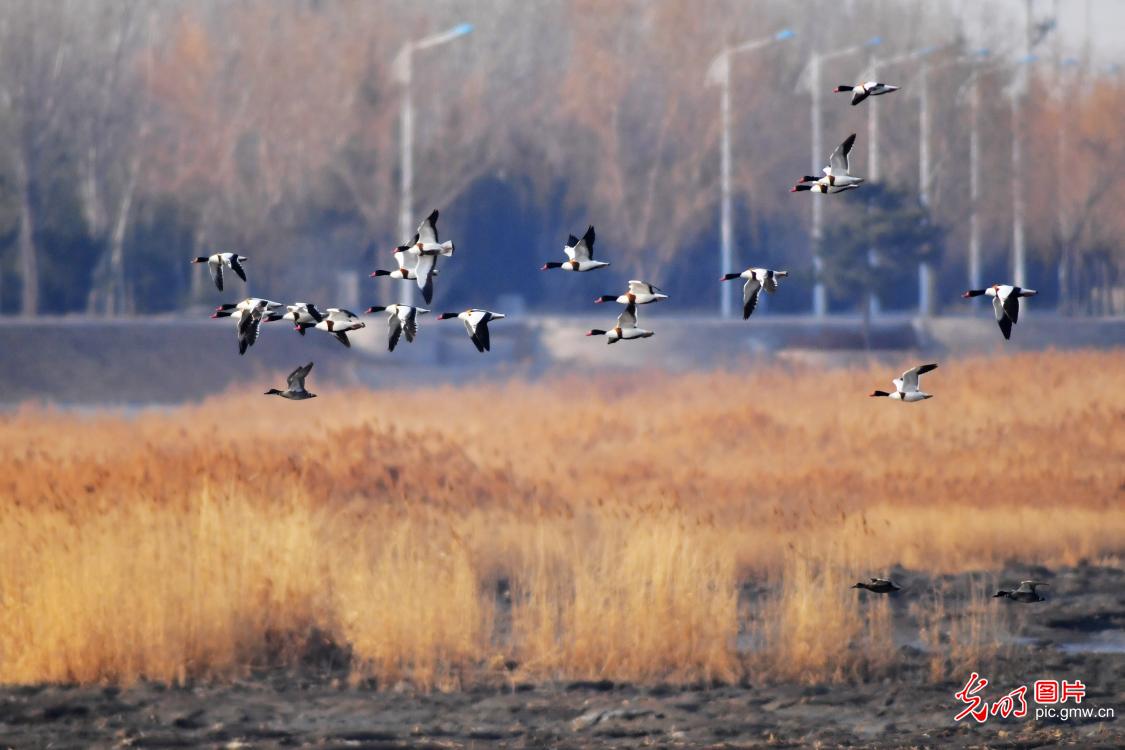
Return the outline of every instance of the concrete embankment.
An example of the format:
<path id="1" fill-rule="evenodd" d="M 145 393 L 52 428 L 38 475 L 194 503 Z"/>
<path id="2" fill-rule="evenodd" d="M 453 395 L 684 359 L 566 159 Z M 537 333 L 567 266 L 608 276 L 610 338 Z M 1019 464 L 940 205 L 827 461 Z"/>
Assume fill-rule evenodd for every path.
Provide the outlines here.
<path id="1" fill-rule="evenodd" d="M 642 314 L 643 325 L 657 332 L 651 339 L 607 346 L 604 339 L 584 336 L 588 328 L 613 326 L 616 305 L 600 316 L 539 315 L 505 319 L 492 324 L 492 352 L 482 356 L 472 347 L 460 322 L 424 318 L 415 344 L 401 343 L 393 355 L 386 351 L 385 316 L 369 316 L 366 329 L 351 334 L 353 348 L 347 349 L 319 330 L 300 337 L 284 321 L 264 325 L 259 343 L 240 358 L 231 321 L 176 317 L 128 319 L 47 318 L 30 325 L 11 317 L 0 328 L 0 350 L 6 378 L 0 402 L 11 404 L 31 399 L 63 404 L 143 404 L 191 401 L 232 388 L 283 385 L 285 373 L 300 363 L 315 361 L 314 381 L 368 386 L 454 382 L 486 376 L 537 376 L 569 365 L 597 369 L 653 367 L 669 370 L 728 367 L 778 358 L 838 365 L 873 355 L 892 359 L 913 351 L 923 356 L 950 357 L 1052 348 L 1105 348 L 1125 345 L 1125 319 L 1071 319 L 1030 311 L 1015 329 L 1012 341 L 1004 342 L 990 314 L 922 320 L 898 316 L 877 318 L 866 337 L 860 318 L 759 315 L 747 321 L 676 315 L 646 307 Z"/>

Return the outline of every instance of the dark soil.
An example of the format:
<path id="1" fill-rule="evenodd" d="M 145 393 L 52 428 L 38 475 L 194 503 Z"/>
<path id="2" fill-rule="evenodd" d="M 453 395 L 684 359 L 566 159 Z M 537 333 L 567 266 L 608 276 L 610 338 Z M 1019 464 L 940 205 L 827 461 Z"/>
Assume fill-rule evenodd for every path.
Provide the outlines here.
<path id="1" fill-rule="evenodd" d="M 297 747 L 333 748 L 590 747 L 927 747 L 956 748 L 1125 747 L 1125 720 L 1108 718 L 1036 720 L 1030 687 L 1036 679 L 1081 680 L 1087 688 L 1081 707 L 1125 710 L 1125 572 L 1115 568 L 1084 565 L 1053 571 L 1012 566 L 1002 572 L 1005 583 L 1017 583 L 1021 574 L 1050 581 L 1046 602 L 1024 605 L 996 599 L 995 606 L 1008 607 L 1017 637 L 998 662 L 980 668 L 990 683 L 981 695 L 990 702 L 1020 685 L 1029 686 L 1029 717 L 955 722 L 953 717 L 965 705 L 954 697 L 968 677 L 967 673 L 935 685 L 927 677 L 928 654 L 914 645 L 898 644 L 901 665 L 896 678 L 854 684 L 693 687 L 621 685 L 609 681 L 528 685 L 500 677 L 489 686 L 449 694 L 416 692 L 405 685 L 350 684 L 338 650 L 324 664 L 264 672 L 248 680 L 172 687 L 148 682 L 128 687 L 38 685 L 0 688 L 0 747 L 24 748 Z M 957 577 L 930 580 L 915 572 L 895 571 L 905 587 L 893 606 L 908 619 L 911 597 L 940 584 L 961 588 Z"/>

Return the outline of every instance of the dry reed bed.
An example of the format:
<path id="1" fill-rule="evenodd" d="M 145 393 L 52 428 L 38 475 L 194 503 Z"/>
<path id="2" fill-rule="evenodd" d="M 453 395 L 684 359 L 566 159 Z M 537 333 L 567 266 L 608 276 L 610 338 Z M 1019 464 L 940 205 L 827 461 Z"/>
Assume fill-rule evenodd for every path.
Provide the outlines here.
<path id="1" fill-rule="evenodd" d="M 298 404 L 260 397 L 256 388 L 165 413 L 81 416 L 32 407 L 0 417 L 0 681 L 176 679 L 236 675 L 257 664 L 299 659 L 300 634 L 317 627 L 353 650 L 357 674 L 448 690 L 491 675 L 506 679 L 505 662 L 516 661 L 519 679 L 596 678 L 661 681 L 867 678 L 893 671 L 890 609 L 846 588 L 851 581 L 897 563 L 938 573 L 984 568 L 1011 558 L 1058 565 L 1122 551 L 1125 466 L 1125 354 L 1067 353 L 956 361 L 926 377 L 935 400 L 909 406 L 864 397 L 888 379 L 886 369 L 815 371 L 778 366 L 741 373 L 627 376 L 394 392 L 343 392 Z M 966 617 L 924 621 L 922 638 L 951 645 L 930 666 L 938 680 L 951 660 L 981 659 L 995 648 L 998 627 L 977 593 Z M 738 584 L 749 577 L 770 577 L 774 593 L 740 609 Z M 762 648 L 746 653 L 737 642 L 750 619 Z"/>

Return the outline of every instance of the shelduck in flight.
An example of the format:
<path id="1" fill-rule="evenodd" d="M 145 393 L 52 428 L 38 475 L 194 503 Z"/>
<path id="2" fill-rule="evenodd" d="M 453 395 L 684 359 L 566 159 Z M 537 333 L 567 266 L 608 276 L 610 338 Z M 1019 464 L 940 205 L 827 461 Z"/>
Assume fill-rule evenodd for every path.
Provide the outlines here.
<path id="1" fill-rule="evenodd" d="M 419 234 L 415 234 L 411 241 L 407 244 L 396 247 L 392 254 L 398 267 L 394 270 L 379 269 L 371 273 L 370 278 L 386 276 L 390 278 L 402 280 L 417 280 L 416 269 L 419 257 L 409 251 L 419 242 Z M 438 271 L 435 267 L 432 275 L 437 275 Z"/>
<path id="2" fill-rule="evenodd" d="M 247 261 L 246 257 L 230 252 L 214 253 L 208 257 L 196 257 L 191 262 L 196 264 L 203 263 L 207 264 L 211 276 L 218 290 L 222 292 L 224 288 L 223 271 L 223 266 L 232 269 L 244 282 L 248 279 L 241 264 Z"/>
<path id="3" fill-rule="evenodd" d="M 409 305 L 396 303 L 391 305 L 369 307 L 366 311 L 367 315 L 384 311 L 388 313 L 388 327 L 389 331 L 388 350 L 393 352 L 401 336 L 405 332 L 407 343 L 413 343 L 417 332 L 417 316 L 430 313 L 430 310 Z"/>
<path id="4" fill-rule="evenodd" d="M 778 279 L 788 277 L 788 272 L 762 268 L 750 268 L 740 273 L 728 273 L 721 277 L 720 281 L 727 281 L 741 278 L 746 280 L 743 289 L 743 316 L 744 320 L 749 318 L 756 308 L 760 292 L 764 289 L 768 294 L 773 294 L 778 286 Z"/>
<path id="5" fill-rule="evenodd" d="M 351 344 L 346 332 L 365 328 L 365 323 L 358 316 L 348 310 L 336 308 L 328 308 L 325 315 L 315 325 L 316 329 L 323 330 L 334 335 L 336 339 L 346 347 L 350 348 Z"/>
<path id="6" fill-rule="evenodd" d="M 506 315 L 482 309 L 471 308 L 460 313 L 450 312 L 442 313 L 437 320 L 443 320 L 455 318 L 462 320 L 470 338 L 479 352 L 483 353 L 490 350 L 490 338 L 488 323 L 494 320 L 503 319 Z"/>
<path id="7" fill-rule="evenodd" d="M 1019 298 L 1035 296 L 1038 291 L 1005 284 L 995 284 L 986 289 L 970 290 L 963 293 L 963 298 L 970 298 L 982 295 L 986 295 L 993 298 L 994 315 L 1005 339 L 1010 339 L 1012 326 L 1018 322 L 1019 310 Z"/>
<path id="8" fill-rule="evenodd" d="M 569 260 L 562 262 L 547 262 L 539 270 L 560 269 L 565 271 L 584 272 L 610 266 L 608 262 L 597 261 L 593 259 L 593 250 L 595 239 L 594 225 L 590 225 L 581 239 L 577 238 L 573 235 L 569 235 L 564 251 Z"/>
<path id="9" fill-rule="evenodd" d="M 873 391 L 869 396 L 876 397 L 885 397 L 906 402 L 914 402 L 929 399 L 932 395 L 919 390 L 919 376 L 937 368 L 938 364 L 925 364 L 906 371 L 900 377 L 893 380 L 896 390 L 891 393 L 879 390 Z"/>
<path id="10" fill-rule="evenodd" d="M 889 93 L 897 90 L 900 87 L 872 81 L 866 82 L 854 85 L 840 85 L 835 88 L 833 92 L 840 93 L 852 93 L 851 106 L 857 105 L 870 96 L 877 96 Z"/>
<path id="11" fill-rule="evenodd" d="M 436 225 L 440 212 L 435 208 L 420 224 L 412 243 L 406 251 L 417 258 L 413 268 L 414 276 L 426 302 L 432 301 L 433 287 L 432 278 L 436 270 L 437 256 L 451 256 L 454 252 L 454 245 L 452 241 L 440 242 Z M 400 261 L 400 271 L 405 269 L 401 260 Z"/>
<path id="12" fill-rule="evenodd" d="M 257 341 L 261 323 L 282 319 L 282 314 L 276 311 L 282 304 L 261 298 L 248 298 L 236 304 L 224 304 L 217 307 L 211 318 L 231 317 L 235 320 L 240 356 Z"/>
<path id="13" fill-rule="evenodd" d="M 605 336 L 609 345 L 618 341 L 645 338 L 653 336 L 655 332 L 639 328 L 637 324 L 637 309 L 635 304 L 628 304 L 623 312 L 618 316 L 617 325 L 610 330 L 592 329 L 587 332 L 586 336 Z"/>
<path id="14" fill-rule="evenodd" d="M 809 191 L 819 193 L 836 193 L 855 188 L 864 182 L 864 178 L 851 175 L 850 170 L 850 154 L 857 135 L 853 133 L 830 154 L 828 166 L 823 168 L 824 177 L 817 177 L 806 175 L 789 192 Z"/>
<path id="15" fill-rule="evenodd" d="M 295 329 L 299 334 L 303 336 L 308 328 L 314 327 L 325 317 L 312 303 L 298 302 L 292 305 L 287 305 L 287 311 L 281 319 L 293 321 Z"/>
<path id="16" fill-rule="evenodd" d="M 642 305 L 660 301 L 669 297 L 657 287 L 644 281 L 630 280 L 628 284 L 628 290 L 619 296 L 605 295 L 595 299 L 595 303 L 615 302 L 627 305 L 631 304 Z"/>

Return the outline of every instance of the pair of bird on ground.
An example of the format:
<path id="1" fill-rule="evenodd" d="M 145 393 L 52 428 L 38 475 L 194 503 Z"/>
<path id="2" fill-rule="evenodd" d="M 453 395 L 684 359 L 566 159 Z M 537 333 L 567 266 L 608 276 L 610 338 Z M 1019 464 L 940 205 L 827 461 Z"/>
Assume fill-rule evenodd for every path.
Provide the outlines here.
<path id="1" fill-rule="evenodd" d="M 1027 580 L 1021 582 L 1018 588 L 1009 590 L 1001 589 L 994 594 L 993 598 L 1005 598 L 1024 603 L 1047 601 L 1037 592 L 1037 587 L 1050 585 L 1044 582 Z M 850 588 L 857 589 L 863 589 L 880 594 L 887 594 L 899 591 L 902 588 L 889 579 L 874 578 L 870 578 L 870 583 L 858 582 Z"/>

